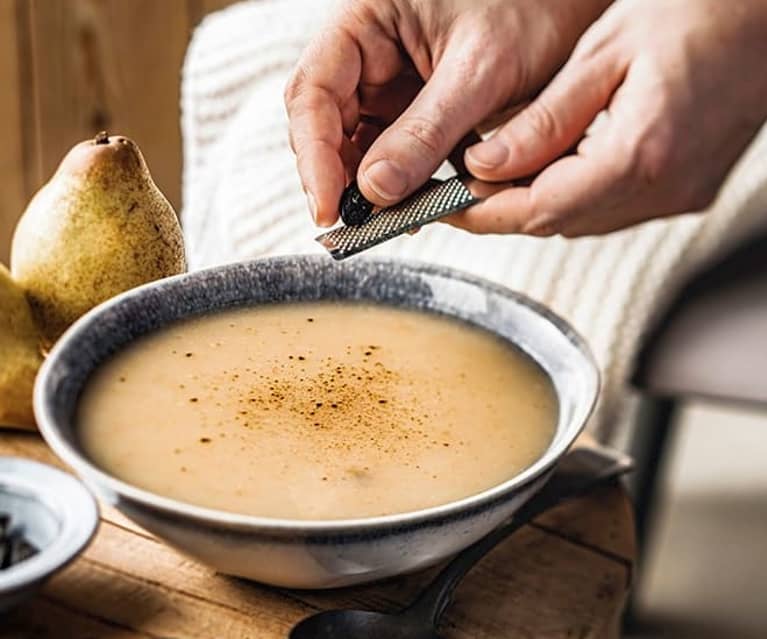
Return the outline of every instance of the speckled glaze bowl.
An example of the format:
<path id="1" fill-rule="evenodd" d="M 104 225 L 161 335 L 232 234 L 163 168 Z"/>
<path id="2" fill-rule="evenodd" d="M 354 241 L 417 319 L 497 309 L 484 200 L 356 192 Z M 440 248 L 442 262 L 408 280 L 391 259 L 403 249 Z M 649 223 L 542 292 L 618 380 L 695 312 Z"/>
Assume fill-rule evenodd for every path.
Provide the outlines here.
<path id="1" fill-rule="evenodd" d="M 98 307 L 77 322 L 56 345 L 40 373 L 35 392 L 35 412 L 44 438 L 101 498 L 162 539 L 217 570 L 271 584 L 299 588 L 329 588 L 371 581 L 429 566 L 473 543 L 506 519 L 535 492 L 582 429 L 598 394 L 598 372 L 586 345 L 567 324 L 545 308 L 519 294 L 466 274 L 435 266 L 395 261 L 357 259 L 339 264 L 322 255 L 275 258 L 221 267 L 175 277 L 132 290 Z M 137 337 L 182 318 L 236 307 L 313 300 L 358 300 L 442 313 L 473 323 L 511 341 L 535 359 L 551 377 L 558 397 L 559 413 L 555 438 L 541 458 L 526 470 L 506 482 L 468 498 L 415 512 L 352 520 L 316 521 L 285 520 L 241 515 L 190 505 L 143 490 L 124 482 L 93 465 L 79 448 L 74 414 L 84 383 L 99 364 Z"/>

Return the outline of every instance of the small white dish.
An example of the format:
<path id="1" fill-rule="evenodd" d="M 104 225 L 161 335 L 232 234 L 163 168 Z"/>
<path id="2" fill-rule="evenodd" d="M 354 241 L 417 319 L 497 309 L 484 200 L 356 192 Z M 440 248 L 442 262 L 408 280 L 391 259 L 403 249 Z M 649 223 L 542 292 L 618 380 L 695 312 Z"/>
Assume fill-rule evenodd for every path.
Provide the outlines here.
<path id="1" fill-rule="evenodd" d="M 21 528 L 24 536 L 38 551 L 35 555 L 12 566 L 0 571 L 0 614 L 33 594 L 47 578 L 64 567 L 83 551 L 95 533 L 99 520 L 99 511 L 94 498 L 81 482 L 56 468 L 25 459 L 0 456 L 0 513 L 9 514 L 14 528 Z"/>

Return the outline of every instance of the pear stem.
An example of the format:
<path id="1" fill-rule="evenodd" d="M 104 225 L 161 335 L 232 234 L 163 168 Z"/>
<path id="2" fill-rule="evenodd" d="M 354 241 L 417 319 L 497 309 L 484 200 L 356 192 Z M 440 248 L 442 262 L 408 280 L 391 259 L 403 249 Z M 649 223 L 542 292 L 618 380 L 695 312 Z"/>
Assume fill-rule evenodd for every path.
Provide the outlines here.
<path id="1" fill-rule="evenodd" d="M 101 131 L 95 136 L 94 141 L 95 144 L 109 144 L 109 134 L 105 131 Z"/>

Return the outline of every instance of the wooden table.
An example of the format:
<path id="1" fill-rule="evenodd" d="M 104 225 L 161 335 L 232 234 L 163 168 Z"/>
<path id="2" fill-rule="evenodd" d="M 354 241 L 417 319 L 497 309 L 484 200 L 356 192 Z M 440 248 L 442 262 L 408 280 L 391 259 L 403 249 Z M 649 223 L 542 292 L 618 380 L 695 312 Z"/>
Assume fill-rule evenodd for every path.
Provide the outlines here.
<path id="1" fill-rule="evenodd" d="M 287 591 L 219 575 L 168 547 L 111 509 L 103 508 L 101 528 L 86 553 L 50 581 L 38 597 L 0 619 L 0 639 L 283 639 L 294 623 L 315 611 L 333 607 L 346 607 L 393 611 L 409 601 L 434 571 L 373 585 L 330 592 Z M 619 636 L 619 619 L 631 580 L 635 552 L 632 511 L 623 489 L 613 486 L 564 505 L 526 526 L 488 555 L 463 581 L 443 622 L 442 633 L 446 639 L 613 639 Z M 0 431 L 0 454 L 32 458 L 62 466 L 37 435 Z"/>

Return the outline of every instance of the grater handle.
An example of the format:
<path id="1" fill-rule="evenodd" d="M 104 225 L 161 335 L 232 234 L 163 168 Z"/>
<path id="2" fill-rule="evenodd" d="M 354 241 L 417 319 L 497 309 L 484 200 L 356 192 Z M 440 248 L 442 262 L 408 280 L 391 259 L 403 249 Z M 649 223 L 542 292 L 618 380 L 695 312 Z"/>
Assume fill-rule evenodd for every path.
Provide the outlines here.
<path id="1" fill-rule="evenodd" d="M 315 238 L 337 260 L 345 259 L 395 237 L 468 207 L 480 201 L 464 183 L 464 176 L 456 176 L 444 181 L 432 179 L 422 188 L 404 201 L 389 207 L 375 209 L 370 217 L 361 224 L 353 226 L 340 226 Z"/>

